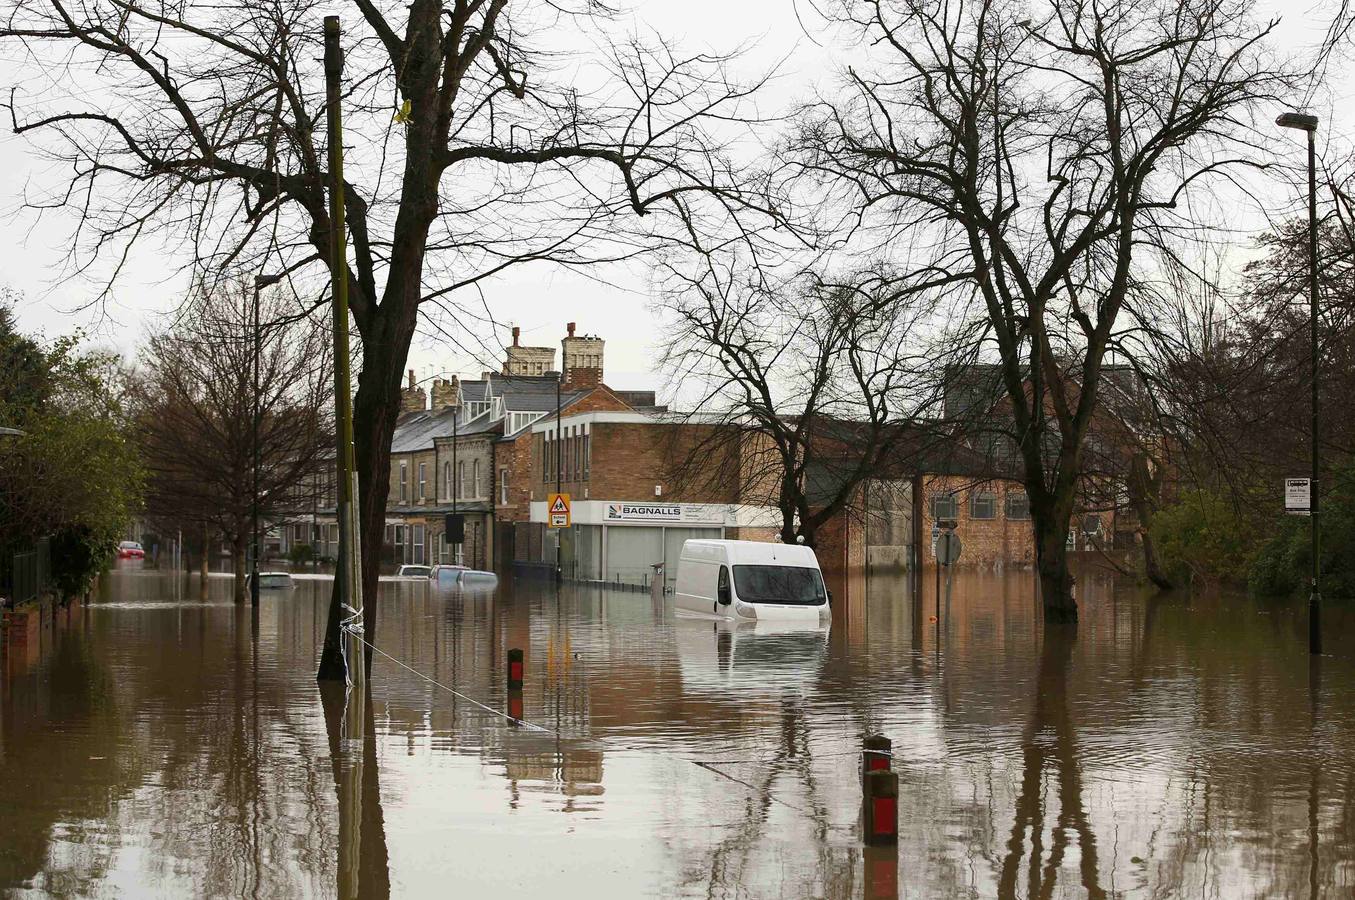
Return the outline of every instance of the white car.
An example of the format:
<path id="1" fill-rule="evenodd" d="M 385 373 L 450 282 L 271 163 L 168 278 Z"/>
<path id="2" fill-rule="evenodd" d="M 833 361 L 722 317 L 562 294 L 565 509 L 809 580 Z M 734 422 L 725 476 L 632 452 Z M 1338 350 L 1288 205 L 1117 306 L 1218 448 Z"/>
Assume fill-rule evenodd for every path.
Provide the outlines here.
<path id="1" fill-rule="evenodd" d="M 402 565 L 396 573 L 396 577 L 407 578 L 431 578 L 432 568 L 426 565 L 414 565 Z"/>

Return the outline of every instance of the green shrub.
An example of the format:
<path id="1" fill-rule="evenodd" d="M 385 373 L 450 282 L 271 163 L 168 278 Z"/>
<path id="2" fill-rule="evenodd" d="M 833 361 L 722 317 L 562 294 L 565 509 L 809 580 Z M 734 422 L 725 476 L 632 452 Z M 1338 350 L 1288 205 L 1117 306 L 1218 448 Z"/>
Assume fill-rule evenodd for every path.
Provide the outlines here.
<path id="1" fill-rule="evenodd" d="M 1254 551 L 1253 530 L 1240 516 L 1235 505 L 1222 495 L 1206 490 L 1196 490 L 1185 493 L 1174 503 L 1158 511 L 1153 520 L 1152 535 L 1162 567 L 1174 581 L 1183 584 L 1190 582 L 1192 575 L 1220 581 L 1241 583 L 1246 579 Z"/>
<path id="2" fill-rule="evenodd" d="M 1355 597 L 1355 466 L 1347 464 L 1334 471 L 1332 491 L 1322 494 L 1321 519 L 1321 566 L 1324 597 Z M 1258 594 L 1285 595 L 1306 587 L 1310 582 L 1312 562 L 1311 547 L 1311 522 L 1308 518 L 1287 517 L 1277 523 L 1273 534 L 1256 555 L 1249 574 L 1249 587 Z"/>
<path id="3" fill-rule="evenodd" d="M 53 584 L 63 599 L 82 595 L 90 586 L 95 576 L 109 564 L 113 556 L 112 542 L 107 535 L 100 534 L 86 525 L 64 526 L 53 534 L 50 541 L 51 573 Z"/>
<path id="4" fill-rule="evenodd" d="M 312 562 L 314 558 L 314 550 L 310 544 L 294 544 L 289 551 L 288 556 L 289 561 L 294 564 L 306 564 Z"/>

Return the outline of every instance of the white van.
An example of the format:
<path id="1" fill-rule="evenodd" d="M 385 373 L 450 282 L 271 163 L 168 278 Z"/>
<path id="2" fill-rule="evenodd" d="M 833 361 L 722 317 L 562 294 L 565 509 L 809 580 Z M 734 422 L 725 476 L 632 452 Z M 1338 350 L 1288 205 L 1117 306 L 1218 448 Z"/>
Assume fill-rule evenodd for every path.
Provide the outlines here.
<path id="1" fill-rule="evenodd" d="M 776 543 L 724 540 L 687 540 L 681 551 L 675 589 L 675 608 L 680 613 L 701 618 L 815 624 L 826 623 L 830 617 L 829 597 L 816 556 L 811 548 Z"/>

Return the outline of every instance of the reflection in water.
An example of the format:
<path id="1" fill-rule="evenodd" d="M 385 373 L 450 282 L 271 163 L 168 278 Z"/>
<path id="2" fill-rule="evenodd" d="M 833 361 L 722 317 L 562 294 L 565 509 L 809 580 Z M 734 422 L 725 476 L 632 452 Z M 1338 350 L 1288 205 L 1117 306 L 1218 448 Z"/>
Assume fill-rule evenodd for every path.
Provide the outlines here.
<path id="1" fill-rule="evenodd" d="M 458 893 L 483 896 L 698 897 L 822 897 L 1351 896 L 1355 829 L 1355 658 L 1342 649 L 1308 667 L 1301 611 L 1229 596 L 1147 598 L 1133 585 L 1084 572 L 1084 617 L 1076 636 L 1042 628 L 1029 572 L 959 573 L 949 605 L 937 603 L 933 573 L 871 578 L 826 631 L 780 631 L 679 621 L 645 595 L 505 582 L 495 593 L 470 595 L 421 583 L 382 583 L 382 648 L 421 676 L 378 656 L 367 694 L 317 693 L 312 673 L 323 632 L 329 582 L 301 579 L 295 592 L 266 596 L 258 612 L 231 604 L 229 579 L 210 578 L 206 593 L 146 571 L 117 571 L 90 605 L 15 617 L 0 648 L 0 893 L 372 897 Z M 902 813 L 898 849 L 860 847 L 858 757 L 861 736 L 878 730 L 893 739 Z M 527 653 L 520 725 L 472 704 L 508 707 L 503 660 L 514 646 Z M 1355 630 L 1351 615 L 1336 609 L 1327 622 L 1335 649 Z"/>
<path id="2" fill-rule="evenodd" d="M 1052 897 L 1058 870 L 1069 848 L 1070 837 L 1076 839 L 1082 888 L 1091 899 L 1106 896 L 1099 882 L 1096 841 L 1088 822 L 1082 794 L 1082 782 L 1067 696 L 1070 661 L 1077 631 L 1065 626 L 1050 626 L 1045 630 L 1037 680 L 1033 715 L 1022 744 L 1022 777 L 1011 834 L 1003 861 L 998 893 L 1003 898 L 1018 896 L 1018 873 L 1024 862 L 1027 874 L 1025 897 Z M 1050 803 L 1057 803 L 1058 814 L 1052 825 L 1052 841 L 1046 858 L 1044 854 L 1045 818 Z M 1052 766 L 1056 791 L 1047 793 L 1044 779 L 1046 765 Z"/>

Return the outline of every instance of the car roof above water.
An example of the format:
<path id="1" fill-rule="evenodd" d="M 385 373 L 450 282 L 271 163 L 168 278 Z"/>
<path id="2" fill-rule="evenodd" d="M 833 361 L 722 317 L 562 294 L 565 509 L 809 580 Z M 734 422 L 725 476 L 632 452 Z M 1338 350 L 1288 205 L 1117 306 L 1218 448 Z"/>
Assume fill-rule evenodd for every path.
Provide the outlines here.
<path id="1" fill-rule="evenodd" d="M 686 540 L 679 559 L 694 561 L 722 562 L 732 565 L 740 564 L 753 565 L 776 565 L 796 567 L 820 568 L 813 550 L 808 547 L 767 542 L 728 540 Z"/>

